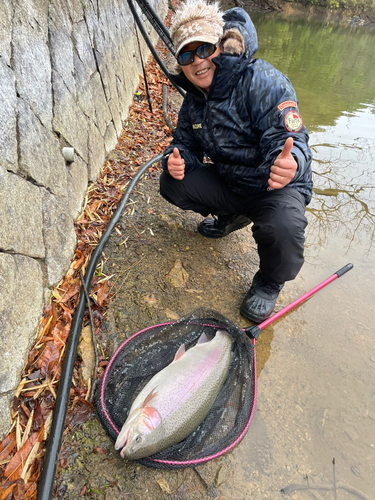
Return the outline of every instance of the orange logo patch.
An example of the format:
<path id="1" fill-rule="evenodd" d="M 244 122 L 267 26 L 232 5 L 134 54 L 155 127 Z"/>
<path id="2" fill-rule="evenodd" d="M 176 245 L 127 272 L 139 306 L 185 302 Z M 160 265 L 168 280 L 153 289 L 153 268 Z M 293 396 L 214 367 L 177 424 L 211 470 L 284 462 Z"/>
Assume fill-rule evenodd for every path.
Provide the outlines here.
<path id="1" fill-rule="evenodd" d="M 303 121 L 301 115 L 296 111 L 290 111 L 285 115 L 284 119 L 284 123 L 286 128 L 289 132 L 297 132 L 301 130 L 303 126 Z"/>
<path id="2" fill-rule="evenodd" d="M 281 111 L 288 107 L 292 107 L 297 108 L 297 103 L 293 101 L 285 101 L 278 105 L 277 108 Z"/>

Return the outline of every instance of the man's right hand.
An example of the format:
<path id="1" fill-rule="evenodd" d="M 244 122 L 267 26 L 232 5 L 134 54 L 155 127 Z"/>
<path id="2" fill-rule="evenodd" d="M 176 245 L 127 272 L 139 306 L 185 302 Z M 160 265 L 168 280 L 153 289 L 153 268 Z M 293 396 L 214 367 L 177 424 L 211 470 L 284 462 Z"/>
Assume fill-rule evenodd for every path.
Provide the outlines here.
<path id="1" fill-rule="evenodd" d="M 184 178 L 185 174 L 185 161 L 180 155 L 178 148 L 174 148 L 173 152 L 170 155 L 167 162 L 167 166 L 169 174 L 175 179 L 177 180 L 181 180 Z"/>

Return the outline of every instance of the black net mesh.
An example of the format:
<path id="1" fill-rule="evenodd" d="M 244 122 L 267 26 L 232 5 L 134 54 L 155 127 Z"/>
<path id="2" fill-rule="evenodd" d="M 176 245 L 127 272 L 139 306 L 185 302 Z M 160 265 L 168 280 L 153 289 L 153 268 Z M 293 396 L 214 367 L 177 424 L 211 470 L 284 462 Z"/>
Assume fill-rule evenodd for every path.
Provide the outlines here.
<path id="1" fill-rule="evenodd" d="M 205 419 L 194 432 L 181 442 L 149 457 L 137 461 L 144 465 L 157 468 L 175 468 L 192 466 L 210 460 L 230 450 L 243 436 L 250 422 L 255 401 L 254 346 L 245 333 L 230 321 L 215 311 L 201 308 L 173 323 L 153 326 L 139 332 L 133 336 L 119 348 L 112 358 L 98 388 L 96 400 L 97 411 L 102 424 L 114 442 L 128 415 L 131 405 L 138 394 L 155 374 L 172 362 L 179 347 L 184 343 L 186 348 L 192 347 L 203 333 L 212 338 L 218 329 L 225 329 L 234 339 L 232 347 L 233 356 L 228 376 L 209 413 Z"/>

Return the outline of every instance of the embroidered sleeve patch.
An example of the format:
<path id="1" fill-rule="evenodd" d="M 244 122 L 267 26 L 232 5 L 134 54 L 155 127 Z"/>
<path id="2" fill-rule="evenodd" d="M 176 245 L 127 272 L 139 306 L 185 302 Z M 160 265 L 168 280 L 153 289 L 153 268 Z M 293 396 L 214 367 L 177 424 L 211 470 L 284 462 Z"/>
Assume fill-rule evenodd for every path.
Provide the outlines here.
<path id="1" fill-rule="evenodd" d="M 281 111 L 288 107 L 292 107 L 296 108 L 298 107 L 296 102 L 292 101 L 285 101 L 281 103 L 276 107 Z"/>
<path id="2" fill-rule="evenodd" d="M 291 111 L 287 112 L 284 118 L 284 123 L 287 130 L 291 132 L 297 132 L 301 130 L 303 126 L 303 121 L 301 115 L 296 111 Z"/>

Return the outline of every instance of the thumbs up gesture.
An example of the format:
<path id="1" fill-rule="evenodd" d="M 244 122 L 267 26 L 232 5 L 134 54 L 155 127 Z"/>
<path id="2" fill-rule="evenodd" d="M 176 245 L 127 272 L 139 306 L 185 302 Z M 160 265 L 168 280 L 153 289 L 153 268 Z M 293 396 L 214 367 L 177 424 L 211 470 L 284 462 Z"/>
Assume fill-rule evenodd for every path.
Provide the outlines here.
<path id="1" fill-rule="evenodd" d="M 279 189 L 287 185 L 293 178 L 297 169 L 297 164 L 294 158 L 291 153 L 293 145 L 293 138 L 289 137 L 286 141 L 284 145 L 283 149 L 274 162 L 270 170 L 270 177 L 268 181 L 269 186 L 273 189 Z"/>
<path id="2" fill-rule="evenodd" d="M 174 148 L 168 159 L 167 165 L 168 171 L 173 178 L 177 180 L 181 180 L 184 178 L 185 174 L 185 161 L 180 155 L 178 148 Z"/>

